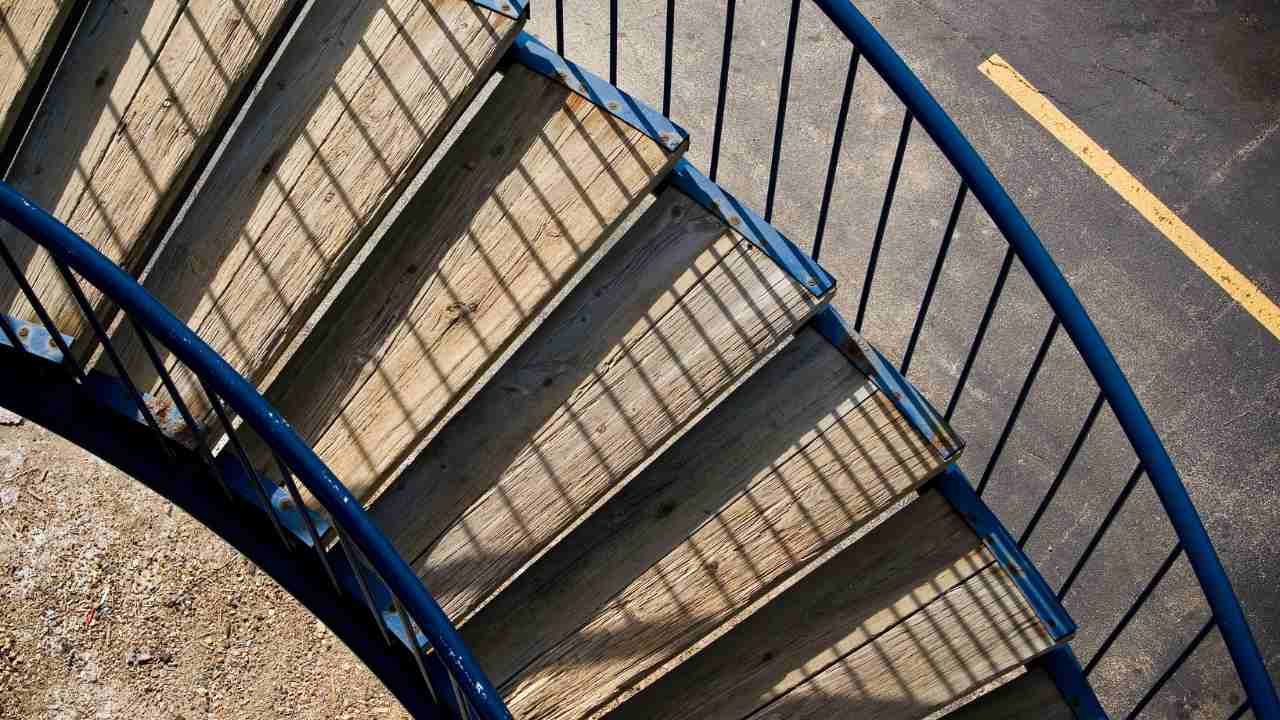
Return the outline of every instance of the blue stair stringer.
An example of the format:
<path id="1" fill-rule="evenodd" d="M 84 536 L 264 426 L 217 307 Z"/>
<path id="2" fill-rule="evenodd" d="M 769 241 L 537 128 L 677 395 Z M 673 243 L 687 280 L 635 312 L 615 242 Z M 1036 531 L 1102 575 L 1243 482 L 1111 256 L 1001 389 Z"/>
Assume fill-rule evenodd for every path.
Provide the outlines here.
<path id="1" fill-rule="evenodd" d="M 231 497 L 223 492 L 198 453 L 173 439 L 160 440 L 137 416 L 127 388 L 118 379 L 91 370 L 82 384 L 71 379 L 62 367 L 42 358 L 6 347 L 0 347 L 0 376 L 24 381 L 0 383 L 0 406 L 20 415 L 98 456 L 187 512 L 253 562 L 332 630 L 375 674 L 414 718 L 462 718 L 454 692 L 438 692 L 451 686 L 450 676 L 435 653 L 425 655 L 426 671 L 441 705 L 422 692 L 422 677 L 409 650 L 399 621 L 389 623 L 401 641 L 386 645 L 366 606 L 360 602 L 361 590 L 343 551 L 330 549 L 325 555 L 345 594 L 334 593 L 324 567 L 313 552 L 303 523 L 283 489 L 275 488 L 272 501 L 295 549 L 291 552 L 282 545 L 243 467 L 225 451 L 214 460 Z M 391 604 L 390 595 L 379 581 L 365 573 L 376 606 L 386 608 Z M 259 512 L 245 512 L 247 504 Z"/>

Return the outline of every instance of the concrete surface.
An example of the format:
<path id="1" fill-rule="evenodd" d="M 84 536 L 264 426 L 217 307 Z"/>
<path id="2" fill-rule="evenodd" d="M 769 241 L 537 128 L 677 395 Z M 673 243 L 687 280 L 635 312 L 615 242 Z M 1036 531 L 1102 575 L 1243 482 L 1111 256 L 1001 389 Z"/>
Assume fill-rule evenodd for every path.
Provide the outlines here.
<path id="1" fill-rule="evenodd" d="M 999 53 L 1274 300 L 1280 298 L 1280 6 L 1263 0 L 1056 1 L 1052 0 L 865 0 L 858 5 L 901 52 L 981 152 L 1041 235 L 1112 347 L 1160 431 L 1223 557 L 1274 675 L 1280 672 L 1280 555 L 1273 538 L 1280 516 L 1275 483 L 1280 444 L 1280 343 L 975 68 L 990 54 Z M 909 145 L 868 314 L 866 335 L 892 358 L 901 355 L 959 180 L 918 126 Z M 848 44 L 813 7 L 803 4 L 774 221 L 802 246 L 811 242 L 848 55 Z M 858 73 L 823 260 L 842 282 L 839 306 L 850 315 L 855 307 L 902 117 L 901 105 L 865 64 Z M 789 2 L 740 1 L 719 179 L 746 202 L 763 211 Z M 1065 335 L 1060 335 L 994 476 L 988 500 L 1017 535 L 1062 462 L 1097 391 Z M 1016 265 L 957 414 L 956 427 L 970 441 L 962 466 L 979 477 L 1051 316 L 1028 276 Z M 972 201 L 967 205 L 911 374 L 937 406 L 945 406 L 1004 251 L 1001 238 Z M 1086 661 L 1173 545 L 1174 537 L 1149 486 L 1139 488 L 1066 603 L 1082 627 L 1075 650 Z M 1154 598 L 1091 677 L 1111 712 L 1123 716 L 1209 616 L 1189 568 L 1181 559 Z M 1028 545 L 1052 586 L 1062 581 L 1133 467 L 1134 457 L 1109 411 L 1104 412 L 1051 510 Z M 690 159 L 707 168 L 724 22 L 724 0 L 678 0 L 672 115 L 694 135 Z M 1215 633 L 1146 713 L 1150 717 L 1225 718 L 1243 697 Z M 621 2 L 620 86 L 659 105 L 666 2 Z M 567 55 L 607 74 L 607 2 L 567 0 Z M 537 4 L 530 31 L 554 44 L 552 3 Z"/>

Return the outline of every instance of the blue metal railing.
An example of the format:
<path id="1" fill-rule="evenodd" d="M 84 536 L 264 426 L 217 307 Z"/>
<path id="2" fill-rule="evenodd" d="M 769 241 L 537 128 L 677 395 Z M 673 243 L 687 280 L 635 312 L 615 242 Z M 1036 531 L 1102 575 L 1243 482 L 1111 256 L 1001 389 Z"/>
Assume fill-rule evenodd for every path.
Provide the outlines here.
<path id="1" fill-rule="evenodd" d="M 429 689 L 431 685 L 422 655 L 431 648 L 451 675 L 462 717 L 474 715 L 487 720 L 507 720 L 512 716 L 438 604 L 380 530 L 376 528 L 359 503 L 287 423 L 246 380 L 132 278 L 74 232 L 5 183 L 0 183 L 0 217 L 45 249 L 53 259 L 109 357 L 115 354 L 109 337 L 80 288 L 79 277 L 116 303 L 124 320 L 136 324 L 151 350 L 149 354 L 187 427 L 196 432 L 195 441 L 203 457 L 210 458 L 210 448 L 179 394 L 173 391 L 172 378 L 150 344 L 152 338 L 199 378 L 246 474 L 251 475 L 283 544 L 293 545 L 277 512 L 278 503 L 269 501 L 263 488 L 276 489 L 259 475 L 245 455 L 235 434 L 248 427 L 272 450 L 295 509 L 305 508 L 295 478 L 300 481 L 322 506 L 361 587 L 363 598 L 383 634 L 388 633 L 387 608 L 375 605 L 363 573 L 369 569 L 388 594 L 399 621 L 399 634 L 409 644 Z M 63 361 L 77 380 L 87 377 L 5 246 L 0 243 L 0 255 L 48 331 L 60 345 Z M 312 513 L 300 511 L 309 541 L 335 590 L 342 593 Z M 119 365 L 119 376 L 127 385 L 139 413 L 168 449 L 154 410 Z M 11 345 L 23 346 L 9 318 L 0 318 Z M 238 415 L 244 425 L 234 430 L 224 405 Z M 418 635 L 425 636 L 427 647 L 423 647 Z"/>

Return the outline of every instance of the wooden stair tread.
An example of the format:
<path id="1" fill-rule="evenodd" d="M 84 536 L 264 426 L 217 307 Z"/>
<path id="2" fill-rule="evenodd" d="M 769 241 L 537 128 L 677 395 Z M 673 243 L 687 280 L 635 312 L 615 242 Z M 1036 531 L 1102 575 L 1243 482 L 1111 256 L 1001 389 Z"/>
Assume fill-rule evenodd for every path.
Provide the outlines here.
<path id="1" fill-rule="evenodd" d="M 431 515 L 463 514 L 432 543 L 429 534 L 397 539 L 402 551 L 428 548 L 413 564 L 447 612 L 460 622 L 560 533 L 569 527 L 698 414 L 712 405 L 739 376 L 796 330 L 822 303 L 774 262 L 706 210 L 686 204 L 681 220 L 696 233 L 715 232 L 716 238 L 671 285 L 671 290 L 647 305 L 616 291 L 596 296 L 597 287 L 584 288 L 563 304 L 569 314 L 592 306 L 623 306 L 613 320 L 629 327 L 616 344 L 595 346 L 593 354 L 579 353 L 561 340 L 564 322 L 532 336 L 526 344 L 527 353 L 504 367 L 481 395 L 474 398 L 424 454 L 424 467 L 436 467 L 431 483 L 465 482 L 482 496 L 468 507 L 406 501 L 403 492 L 390 500 L 404 510 L 429 507 Z M 482 420 L 502 407 L 512 417 L 523 412 L 506 390 L 540 347 L 573 356 L 573 363 L 585 371 L 575 385 L 565 382 L 552 391 L 564 400 L 549 413 L 538 413 L 536 427 L 519 423 L 485 424 Z M 644 243 L 667 231 L 661 218 L 651 215 L 631 228 L 631 243 Z M 456 438 L 479 433 L 486 442 L 480 452 L 458 451 L 469 443 Z M 502 455 L 488 450 L 488 444 L 515 451 Z"/>
<path id="2" fill-rule="evenodd" d="M 451 406 L 605 240 L 616 224 L 661 178 L 678 157 L 640 131 L 625 124 L 561 84 L 516 64 L 510 68 L 491 96 L 326 315 L 324 332 L 311 335 L 267 395 L 357 497 L 368 498 L 387 474 L 411 454 Z"/>
<path id="3" fill-rule="evenodd" d="M 788 448 L 776 458 L 763 463 L 746 484 L 748 490 L 730 501 L 663 558 L 630 583 L 575 632 L 541 654 L 504 687 L 505 698 L 518 717 L 574 718 L 621 701 L 661 675 L 661 666 L 750 604 L 938 471 L 941 465 L 934 452 L 913 433 L 891 402 L 878 391 L 843 413 L 806 443 Z"/>
<path id="4" fill-rule="evenodd" d="M 73 3 L 67 0 L 22 0 L 18 2 L 6 2 L 0 9 L 0 25 L 4 26 L 5 42 L 0 42 L 0 148 L 7 144 L 17 117 L 24 107 L 34 84 L 47 62 L 54 42 L 69 16 Z"/>
<path id="5" fill-rule="evenodd" d="M 945 720 L 1077 720 L 1077 715 L 1064 698 L 1047 670 L 1032 666 L 1027 672 L 990 692 L 945 715 Z"/>
<path id="6" fill-rule="evenodd" d="M 6 180 L 128 271 L 138 275 L 158 241 L 164 219 L 200 158 L 209 150 L 213 132 L 225 119 L 296 0 L 117 2 L 98 0 L 90 4 Z M 62 332 L 81 338 L 81 347 L 88 347 L 87 326 L 54 263 L 27 238 L 5 237 L 37 294 Z M 0 305 L 7 314 L 34 321 L 34 313 L 18 293 L 13 278 L 0 276 Z M 105 315 L 108 307 L 94 288 L 85 287 L 86 293 Z"/>
<path id="7" fill-rule="evenodd" d="M 521 23 L 463 0 L 391 0 L 387 2 L 316 3 L 306 15 L 199 194 L 146 279 L 145 287 L 248 379 L 263 388 L 281 369 L 305 323 L 486 79 L 518 31 Z M 155 375 L 136 341 L 126 330 L 118 341 L 135 377 L 147 377 L 153 387 Z M 202 409 L 199 394 L 186 372 L 177 379 L 184 395 Z"/>
<path id="8" fill-rule="evenodd" d="M 812 571 L 751 616 L 611 713 L 611 720 L 646 717 L 727 719 L 738 720 L 794 689 L 834 661 L 854 651 L 993 563 L 994 559 L 974 532 L 939 493 L 928 491 L 865 536 Z"/>
<path id="9" fill-rule="evenodd" d="M 744 489 L 745 482 L 795 448 L 806 444 L 876 390 L 869 380 L 812 329 L 807 328 L 683 437 L 477 613 L 460 631 L 495 683 L 507 682 L 527 663 L 578 628 L 590 616 L 681 543 L 721 507 Z"/>

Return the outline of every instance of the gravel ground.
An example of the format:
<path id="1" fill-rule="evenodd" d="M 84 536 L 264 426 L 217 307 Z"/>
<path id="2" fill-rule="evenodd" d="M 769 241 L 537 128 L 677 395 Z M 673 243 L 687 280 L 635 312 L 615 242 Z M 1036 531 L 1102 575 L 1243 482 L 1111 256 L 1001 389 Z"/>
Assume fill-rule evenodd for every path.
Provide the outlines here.
<path id="1" fill-rule="evenodd" d="M 47 718 L 54 720 L 127 717 L 131 720 L 215 718 L 400 718 L 408 716 L 363 665 L 327 629 L 255 567 L 193 519 L 104 462 L 36 426 L 0 411 L 0 719 Z"/>

